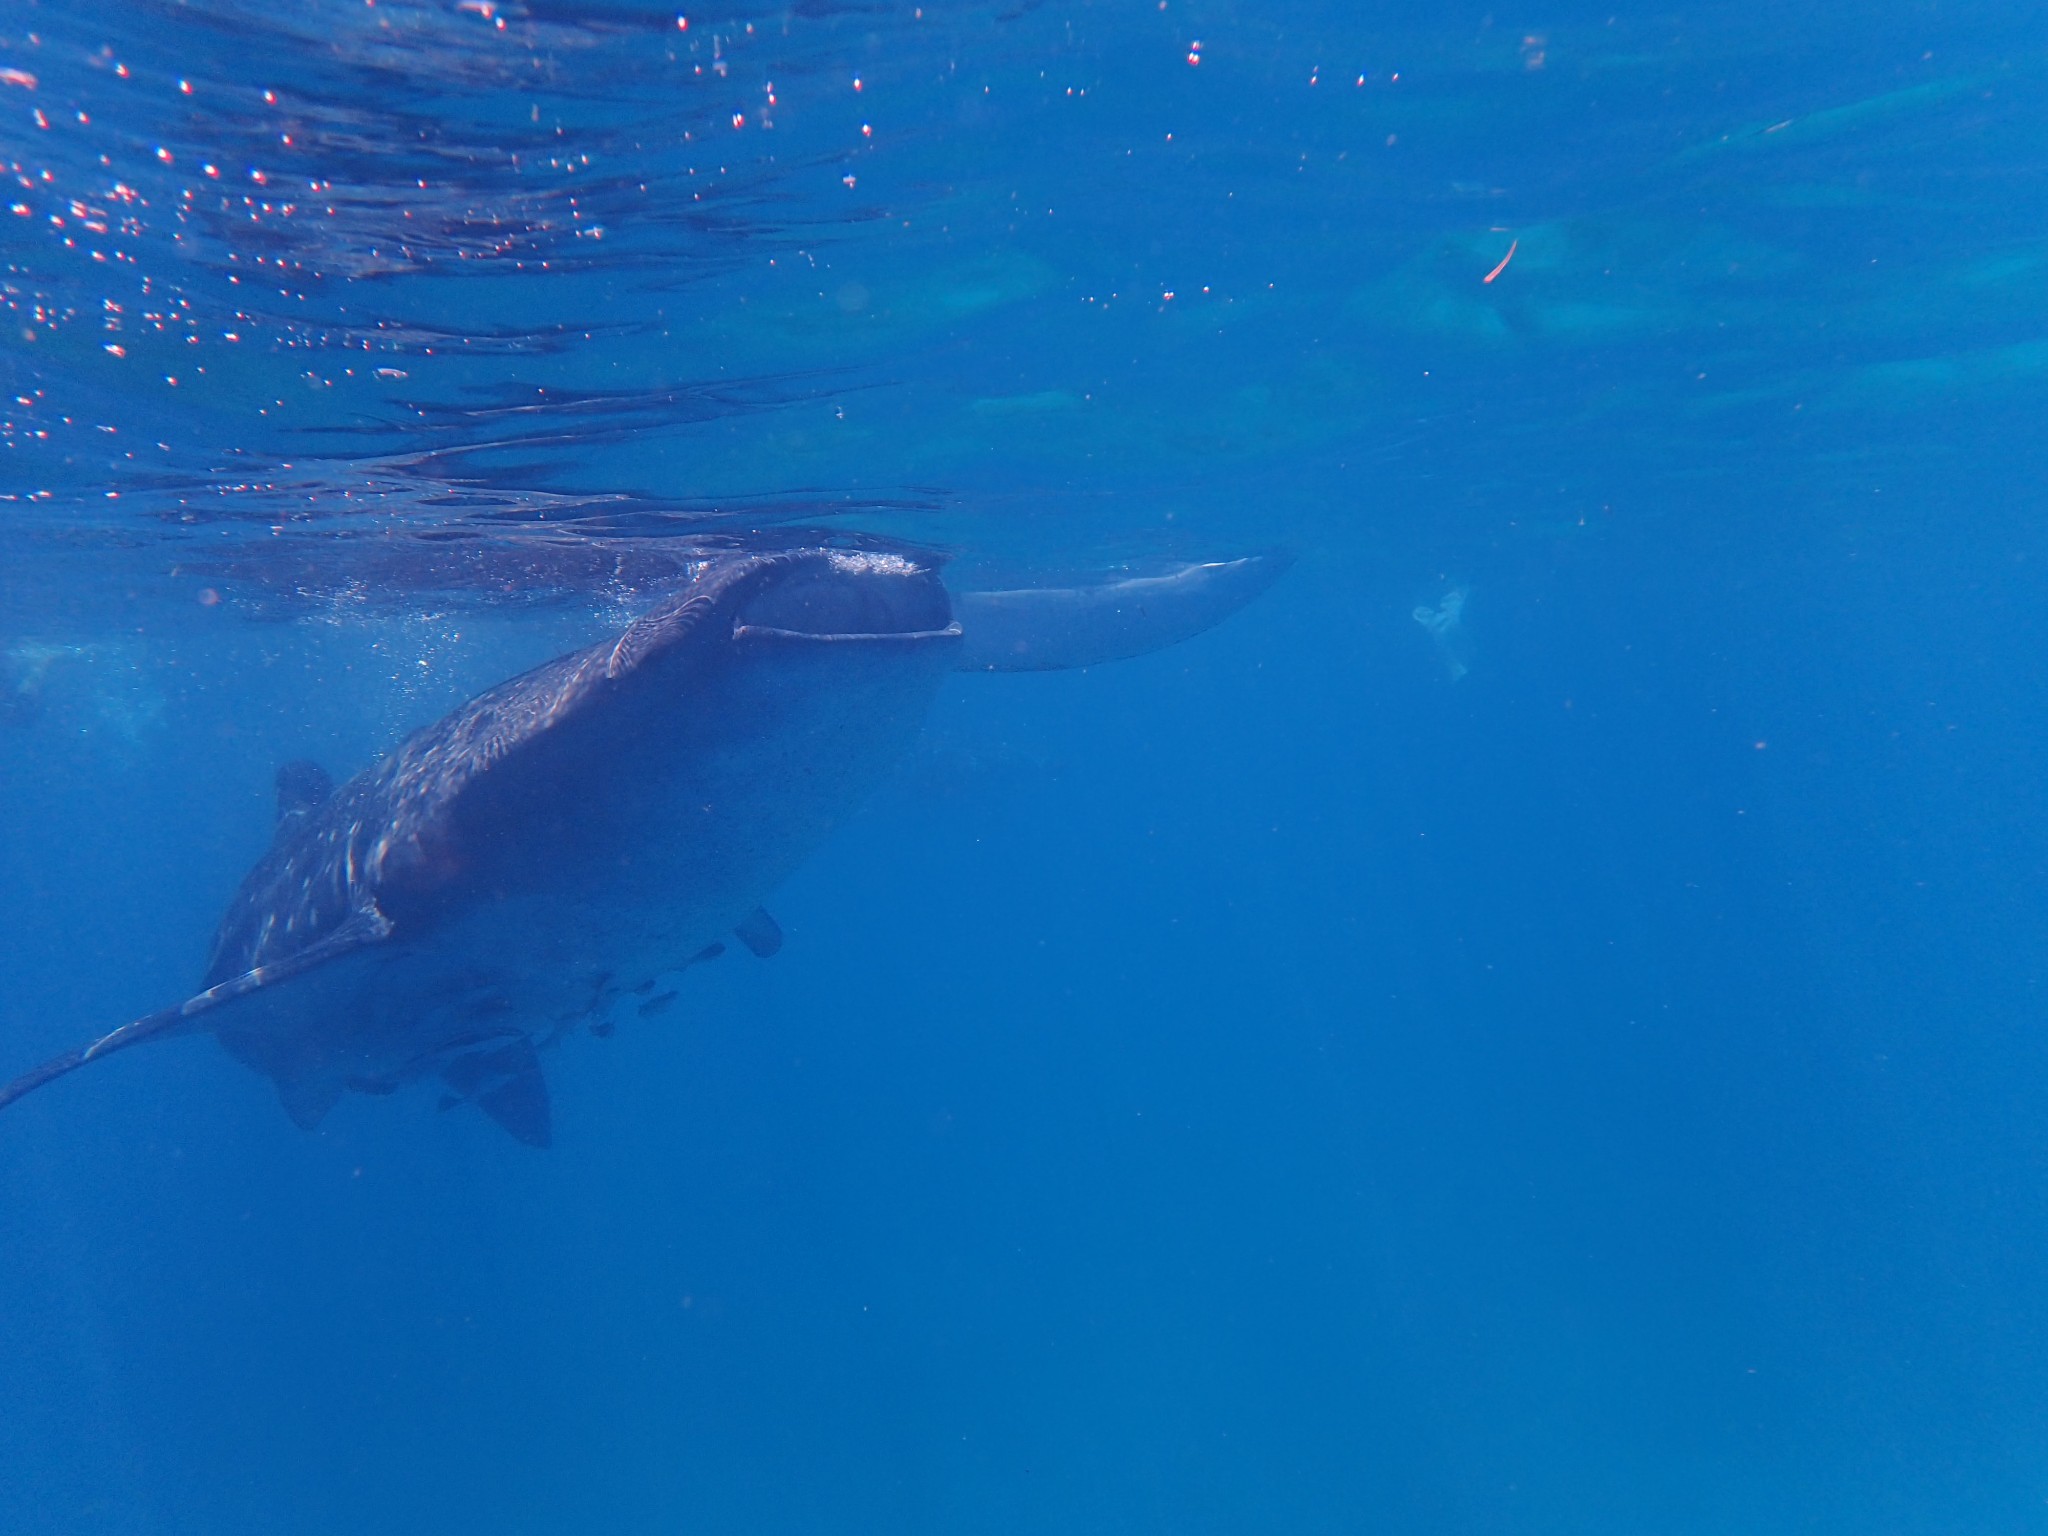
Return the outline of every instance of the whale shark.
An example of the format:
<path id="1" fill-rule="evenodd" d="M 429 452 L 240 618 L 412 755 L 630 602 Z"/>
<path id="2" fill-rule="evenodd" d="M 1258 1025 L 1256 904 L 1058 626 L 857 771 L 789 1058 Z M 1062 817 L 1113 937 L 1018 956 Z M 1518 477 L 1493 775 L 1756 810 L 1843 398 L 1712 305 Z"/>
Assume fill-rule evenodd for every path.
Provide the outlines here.
<path id="1" fill-rule="evenodd" d="M 782 938 L 761 904 L 914 745 L 928 708 L 948 673 L 1078 667 L 1159 649 L 1207 628 L 1264 590 L 1286 563 L 1271 555 L 1073 585 L 952 594 L 933 559 L 899 552 L 806 548 L 713 555 L 674 593 L 612 636 L 480 692 L 338 787 L 320 766 L 298 761 L 279 769 L 274 840 L 227 905 L 198 992 L 51 1059 L 0 1088 L 0 1109 L 82 1066 L 143 1043 L 209 1032 L 229 1053 L 271 1081 L 292 1120 L 312 1130 L 346 1093 L 388 1094 L 415 1082 L 438 1088 L 441 1107 L 473 1106 L 521 1142 L 544 1148 L 554 1132 L 540 1053 L 578 1028 L 606 1034 L 626 1006 L 647 1017 L 673 1000 L 658 979 L 722 952 L 728 935 L 765 958 Z"/>

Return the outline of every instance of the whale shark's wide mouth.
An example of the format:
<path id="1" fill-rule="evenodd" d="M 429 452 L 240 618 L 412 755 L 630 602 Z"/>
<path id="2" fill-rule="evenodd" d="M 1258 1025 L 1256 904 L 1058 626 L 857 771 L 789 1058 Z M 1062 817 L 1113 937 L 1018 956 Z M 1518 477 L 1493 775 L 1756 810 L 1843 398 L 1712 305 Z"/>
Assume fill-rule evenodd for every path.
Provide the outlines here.
<path id="1" fill-rule="evenodd" d="M 735 617 L 732 633 L 735 642 L 907 644 L 956 638 L 961 631 L 952 618 L 950 597 L 935 570 L 895 554 L 829 551 L 801 562 L 751 596 Z"/>

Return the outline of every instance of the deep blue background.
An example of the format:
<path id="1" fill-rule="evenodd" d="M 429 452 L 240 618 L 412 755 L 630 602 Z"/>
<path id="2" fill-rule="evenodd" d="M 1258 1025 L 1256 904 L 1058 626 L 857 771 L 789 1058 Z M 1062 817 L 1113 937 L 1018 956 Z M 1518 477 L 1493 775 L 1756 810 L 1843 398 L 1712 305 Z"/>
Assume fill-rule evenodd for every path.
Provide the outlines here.
<path id="1" fill-rule="evenodd" d="M 0 141 L 26 207 L 2 228 L 11 415 L 0 432 L 0 678 L 24 701 L 0 732 L 0 1039 L 9 1071 L 189 990 L 220 905 L 265 841 L 275 764 L 307 753 L 350 771 L 453 701 L 632 612 L 647 584 L 564 571 L 564 548 L 639 559 L 677 533 L 911 536 L 951 552 L 961 581 L 1288 547 L 1296 568 L 1251 610 L 1177 650 L 1080 674 L 956 679 L 902 774 L 771 902 L 790 943 L 695 970 L 675 1011 L 552 1060 L 559 1145 L 542 1157 L 417 1095 L 350 1100 L 312 1137 L 210 1044 L 166 1044 L 49 1088 L 0 1120 L 0 1526 L 11 1532 L 2018 1532 L 2048 1529 L 2043 759 L 2048 27 L 2024 6 L 1481 10 L 1235 5 L 765 10 L 685 34 L 731 64 L 706 85 L 655 10 L 380 5 L 396 40 L 339 0 L 274 16 L 16 3 L 0 12 Z M 361 200 L 356 221 L 267 223 L 181 196 L 192 163 L 275 166 L 265 89 L 355 112 L 312 168 Z M 534 246 L 372 268 L 364 253 L 483 208 Z M 577 207 L 537 197 L 531 131 L 630 172 Z M 148 199 L 119 259 L 95 262 L 67 202 L 119 178 Z M 1454 681 L 1411 611 L 1465 585 L 1469 673 Z M 249 223 L 294 265 L 275 305 L 243 293 Z M 614 265 L 574 264 L 585 206 L 601 209 Z M 678 214 L 720 165 L 739 191 L 698 225 Z M 170 293 L 206 318 L 159 332 L 136 317 Z M 434 141 L 446 198 L 404 157 Z"/>

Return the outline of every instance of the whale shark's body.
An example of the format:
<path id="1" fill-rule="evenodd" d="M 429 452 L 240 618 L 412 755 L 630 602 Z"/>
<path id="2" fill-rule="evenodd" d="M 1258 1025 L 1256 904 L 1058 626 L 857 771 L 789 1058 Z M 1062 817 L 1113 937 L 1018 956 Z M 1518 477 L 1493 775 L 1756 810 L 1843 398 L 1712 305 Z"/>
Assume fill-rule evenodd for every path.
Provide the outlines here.
<path id="1" fill-rule="evenodd" d="M 476 696 L 337 789 L 309 763 L 281 771 L 276 839 L 228 906 L 199 993 L 50 1061 L 0 1090 L 0 1107 L 89 1061 L 148 1040 L 204 1031 L 274 1082 L 293 1119 L 313 1127 L 347 1089 L 381 1094 L 423 1077 L 440 1081 L 444 1104 L 472 1102 L 523 1142 L 547 1145 L 552 1126 L 537 1050 L 581 1024 L 601 1028 L 616 1005 L 738 935 L 756 954 L 773 952 L 780 935 L 759 905 L 913 743 L 929 704 L 949 669 L 1079 664 L 1074 633 L 1103 629 L 1096 651 L 1132 655 L 1207 626 L 1271 580 L 1271 570 L 1187 566 L 1179 576 L 1047 592 L 1037 611 L 1059 633 L 1034 639 L 1024 592 L 964 598 L 972 642 L 934 566 L 903 555 L 796 550 L 713 558 L 691 583 L 611 639 L 558 658 Z"/>

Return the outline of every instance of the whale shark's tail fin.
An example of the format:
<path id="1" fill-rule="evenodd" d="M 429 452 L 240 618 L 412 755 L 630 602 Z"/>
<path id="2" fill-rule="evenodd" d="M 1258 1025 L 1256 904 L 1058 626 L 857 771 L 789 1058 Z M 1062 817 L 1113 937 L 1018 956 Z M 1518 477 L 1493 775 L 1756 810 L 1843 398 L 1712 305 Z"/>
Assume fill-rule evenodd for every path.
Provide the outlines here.
<path id="1" fill-rule="evenodd" d="M 366 944 L 379 942 L 391 934 L 391 923 L 372 905 L 367 905 L 328 936 L 280 962 L 259 966 L 199 993 L 177 1005 L 152 1013 L 48 1060 L 0 1087 L 0 1111 L 42 1086 L 90 1062 L 140 1044 L 203 1029 L 199 1018 L 215 1009 Z"/>

